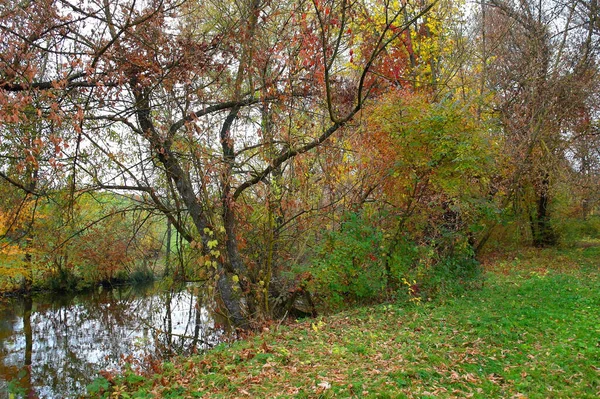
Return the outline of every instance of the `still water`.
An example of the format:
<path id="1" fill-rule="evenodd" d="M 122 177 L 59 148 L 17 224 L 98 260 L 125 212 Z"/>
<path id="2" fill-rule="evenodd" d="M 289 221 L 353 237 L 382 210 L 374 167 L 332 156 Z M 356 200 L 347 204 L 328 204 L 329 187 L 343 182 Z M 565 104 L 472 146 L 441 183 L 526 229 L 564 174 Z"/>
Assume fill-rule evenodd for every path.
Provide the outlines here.
<path id="1" fill-rule="evenodd" d="M 152 285 L 141 288 L 117 287 L 112 289 L 100 288 L 92 292 L 67 296 L 47 295 L 30 298 L 12 299 L 0 304 L 0 398 L 9 397 L 9 391 L 18 393 L 17 397 L 48 398 L 75 398 L 85 392 L 86 386 L 103 370 L 118 370 L 125 360 L 143 367 L 151 359 L 161 359 L 177 353 L 187 353 L 204 350 L 225 339 L 224 332 L 202 301 L 201 289 L 193 285 L 168 290 Z"/>

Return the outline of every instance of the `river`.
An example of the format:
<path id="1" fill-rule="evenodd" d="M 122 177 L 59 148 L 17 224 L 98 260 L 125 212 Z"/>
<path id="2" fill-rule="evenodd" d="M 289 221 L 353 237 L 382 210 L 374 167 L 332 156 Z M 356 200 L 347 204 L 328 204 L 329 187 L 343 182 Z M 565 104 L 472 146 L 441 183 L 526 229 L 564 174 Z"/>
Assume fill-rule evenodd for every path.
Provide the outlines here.
<path id="1" fill-rule="evenodd" d="M 125 286 L 108 289 L 100 287 L 90 292 L 66 295 L 48 294 L 25 298 L 13 298 L 0 303 L 0 398 L 9 397 L 9 393 L 16 393 L 15 397 L 64 398 L 75 398 L 85 392 L 86 386 L 96 378 L 101 370 L 117 370 L 126 361 L 140 368 L 175 354 L 201 351 L 213 346 L 223 340 L 225 336 L 222 326 L 204 305 L 200 287 L 192 285 L 166 290 L 155 284 L 142 287 Z"/>

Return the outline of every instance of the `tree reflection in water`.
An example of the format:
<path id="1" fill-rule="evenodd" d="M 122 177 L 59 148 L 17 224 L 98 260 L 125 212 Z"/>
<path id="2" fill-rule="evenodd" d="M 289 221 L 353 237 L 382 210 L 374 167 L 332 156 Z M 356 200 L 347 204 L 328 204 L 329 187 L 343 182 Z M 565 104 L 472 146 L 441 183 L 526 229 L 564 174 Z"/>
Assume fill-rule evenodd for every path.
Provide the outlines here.
<path id="1" fill-rule="evenodd" d="M 124 359 L 141 365 L 148 358 L 161 359 L 175 354 L 199 351 L 209 348 L 224 339 L 225 333 L 221 328 L 215 328 L 215 319 L 203 304 L 201 290 L 189 284 L 184 289 L 164 291 L 152 286 L 141 289 L 130 287 L 118 287 L 110 290 L 102 289 L 94 292 L 72 296 L 50 296 L 15 300 L 0 306 L 0 396 L 7 396 L 8 391 L 17 392 L 23 397 L 74 397 L 85 391 L 85 387 L 97 376 L 100 370 L 117 370 Z"/>

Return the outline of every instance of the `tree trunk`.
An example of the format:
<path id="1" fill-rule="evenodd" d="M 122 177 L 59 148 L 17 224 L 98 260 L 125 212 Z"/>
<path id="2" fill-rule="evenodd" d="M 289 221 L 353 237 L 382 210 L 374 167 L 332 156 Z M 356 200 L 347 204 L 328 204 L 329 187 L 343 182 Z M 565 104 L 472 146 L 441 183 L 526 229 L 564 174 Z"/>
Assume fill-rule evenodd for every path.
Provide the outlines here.
<path id="1" fill-rule="evenodd" d="M 249 326 L 249 321 L 243 309 L 243 301 L 241 292 L 235 292 L 234 288 L 234 283 L 227 273 L 222 272 L 219 277 L 217 284 L 217 287 L 224 305 L 228 312 L 232 323 L 237 327 L 243 329 L 247 329 Z"/>
<path id="2" fill-rule="evenodd" d="M 137 87 L 137 82 L 134 77 L 130 82 L 136 103 L 136 115 L 140 126 L 147 138 L 152 149 L 165 169 L 167 176 L 174 184 L 176 189 L 183 201 L 201 238 L 204 250 L 217 265 L 217 272 L 219 276 L 217 284 L 218 291 L 225 306 L 233 322 L 237 327 L 244 328 L 248 326 L 247 317 L 243 309 L 242 297 L 234 292 L 233 286 L 234 282 L 228 274 L 238 274 L 239 278 L 238 286 L 243 289 L 245 285 L 245 270 L 237 251 L 237 244 L 235 240 L 234 220 L 232 210 L 224 199 L 224 223 L 228 238 L 226 246 L 229 257 L 229 264 L 225 264 L 220 258 L 209 253 L 209 244 L 214 233 L 207 216 L 197 198 L 189 176 L 182 168 L 176 156 L 171 149 L 171 141 L 160 136 L 156 130 L 151 116 L 149 94 L 146 90 Z M 223 199 L 228 198 L 228 193 L 226 192 Z"/>
<path id="3" fill-rule="evenodd" d="M 165 268 L 164 275 L 167 276 L 171 274 L 170 260 L 171 246 L 172 232 L 171 227 L 171 223 L 167 218 L 166 244 L 165 257 Z"/>
<path id="4" fill-rule="evenodd" d="M 542 179 L 537 201 L 536 217 L 531 220 L 531 227 L 533 238 L 533 242 L 534 246 L 539 247 L 553 246 L 557 244 L 557 237 L 555 232 L 551 225 L 551 220 L 549 207 L 550 201 L 550 179 L 547 172 Z"/>

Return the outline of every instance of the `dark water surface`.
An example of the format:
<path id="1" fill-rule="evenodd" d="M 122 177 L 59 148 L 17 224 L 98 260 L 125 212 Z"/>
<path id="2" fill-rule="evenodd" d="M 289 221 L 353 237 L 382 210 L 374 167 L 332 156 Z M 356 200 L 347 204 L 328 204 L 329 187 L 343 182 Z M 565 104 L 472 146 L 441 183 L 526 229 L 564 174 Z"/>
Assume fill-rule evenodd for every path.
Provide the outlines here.
<path id="1" fill-rule="evenodd" d="M 9 397 L 9 392 L 17 393 L 16 397 L 73 398 L 85 392 L 85 387 L 97 377 L 100 370 L 117 370 L 125 358 L 130 362 L 143 364 L 150 359 L 160 359 L 176 353 L 185 353 L 202 350 L 213 346 L 224 338 L 225 334 L 222 329 L 216 328 L 214 319 L 202 302 L 201 290 L 193 285 L 188 285 L 177 290 L 166 290 L 153 285 L 141 288 L 119 287 L 111 289 L 101 288 L 89 293 L 70 295 L 46 295 L 29 298 L 12 299 L 0 304 L 0 398 Z"/>

